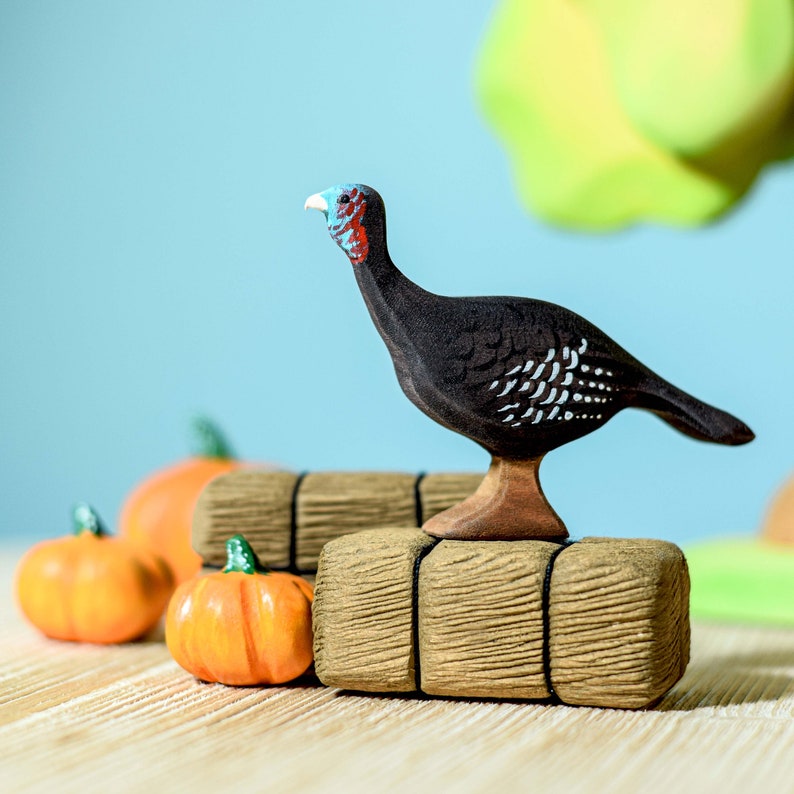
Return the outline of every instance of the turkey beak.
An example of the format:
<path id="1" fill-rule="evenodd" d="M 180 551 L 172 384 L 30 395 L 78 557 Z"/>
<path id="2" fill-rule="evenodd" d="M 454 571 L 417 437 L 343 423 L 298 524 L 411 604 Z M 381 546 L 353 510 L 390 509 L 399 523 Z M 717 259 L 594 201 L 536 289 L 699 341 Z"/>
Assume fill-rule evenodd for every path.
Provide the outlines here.
<path id="1" fill-rule="evenodd" d="M 306 210 L 310 208 L 319 210 L 324 213 L 326 213 L 328 209 L 328 204 L 324 197 L 320 193 L 314 194 L 308 197 L 303 208 Z"/>

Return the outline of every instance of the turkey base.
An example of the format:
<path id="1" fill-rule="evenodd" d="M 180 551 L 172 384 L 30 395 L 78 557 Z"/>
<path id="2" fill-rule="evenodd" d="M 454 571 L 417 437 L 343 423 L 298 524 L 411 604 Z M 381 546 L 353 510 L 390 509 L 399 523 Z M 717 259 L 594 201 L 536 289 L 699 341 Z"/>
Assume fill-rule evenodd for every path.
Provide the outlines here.
<path id="1" fill-rule="evenodd" d="M 539 469 L 542 457 L 520 460 L 493 456 L 488 472 L 477 490 L 462 502 L 434 516 L 424 523 L 422 529 L 428 534 L 440 538 L 462 540 L 561 540 L 568 537 L 567 529 L 547 500 L 540 486 Z"/>

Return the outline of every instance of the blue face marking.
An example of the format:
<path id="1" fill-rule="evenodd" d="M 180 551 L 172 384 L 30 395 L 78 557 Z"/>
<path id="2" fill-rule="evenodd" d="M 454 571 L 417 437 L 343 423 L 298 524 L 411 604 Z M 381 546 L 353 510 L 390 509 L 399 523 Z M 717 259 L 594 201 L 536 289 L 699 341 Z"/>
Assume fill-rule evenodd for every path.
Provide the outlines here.
<path id="1" fill-rule="evenodd" d="M 326 215 L 329 231 L 332 237 L 355 265 L 366 259 L 369 248 L 366 231 L 362 223 L 366 202 L 362 186 L 354 184 L 343 184 L 332 187 L 320 194 L 327 203 Z"/>

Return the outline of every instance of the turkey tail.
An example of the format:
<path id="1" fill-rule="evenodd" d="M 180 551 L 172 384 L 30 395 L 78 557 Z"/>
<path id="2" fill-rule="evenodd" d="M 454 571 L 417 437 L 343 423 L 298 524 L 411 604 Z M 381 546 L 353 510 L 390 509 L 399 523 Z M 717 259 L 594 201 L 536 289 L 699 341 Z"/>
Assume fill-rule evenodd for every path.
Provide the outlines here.
<path id="1" fill-rule="evenodd" d="M 755 438 L 753 431 L 742 421 L 726 412 L 700 401 L 660 379 L 644 395 L 644 405 L 673 427 L 687 435 L 696 439 L 721 444 L 734 446 L 748 443 Z"/>

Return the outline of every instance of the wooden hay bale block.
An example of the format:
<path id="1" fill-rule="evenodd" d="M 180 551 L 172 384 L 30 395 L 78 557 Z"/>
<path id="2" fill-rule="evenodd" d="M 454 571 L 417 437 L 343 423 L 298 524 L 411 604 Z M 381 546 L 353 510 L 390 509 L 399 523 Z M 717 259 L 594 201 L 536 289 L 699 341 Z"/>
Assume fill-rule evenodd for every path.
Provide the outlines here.
<path id="1" fill-rule="evenodd" d="M 415 529 L 396 528 L 384 531 L 366 531 L 340 538 L 325 546 L 320 559 L 323 602 L 314 620 L 315 644 L 322 652 L 315 660 L 315 669 L 322 681 L 326 677 L 334 679 L 336 686 L 367 691 L 406 692 L 415 690 L 414 652 L 413 579 L 414 567 L 422 552 L 434 544 L 430 537 Z M 344 626 L 355 627 L 362 632 L 356 639 Z"/>
<path id="2" fill-rule="evenodd" d="M 458 697 L 532 699 L 556 697 L 568 704 L 630 708 L 646 707 L 660 698 L 683 674 L 689 657 L 688 576 L 684 556 L 675 545 L 661 541 L 589 538 L 566 547 L 546 541 L 436 541 L 418 530 L 395 529 L 365 531 L 334 540 L 324 547 L 319 563 L 314 601 L 315 669 L 322 683 L 346 689 L 376 692 L 413 692 Z"/>
<path id="3" fill-rule="evenodd" d="M 296 562 L 299 569 L 315 567 L 323 546 L 327 541 L 346 534 L 375 526 L 415 526 L 416 518 L 415 491 L 416 476 L 411 474 L 370 472 L 354 473 L 307 473 L 298 495 L 296 519 L 296 547 Z"/>
<path id="4" fill-rule="evenodd" d="M 557 546 L 547 542 L 522 542 L 521 553 L 517 553 L 513 541 L 474 542 L 445 541 L 438 544 L 422 563 L 418 587 L 421 684 L 424 692 L 435 695 L 537 699 L 549 696 L 543 672 L 543 618 L 542 605 L 543 579 L 550 556 Z"/>
<path id="5" fill-rule="evenodd" d="M 290 529 L 292 522 L 292 495 L 299 476 L 294 473 L 240 469 L 232 472 L 235 476 L 222 475 L 211 481 L 204 489 L 198 499 L 192 522 L 192 545 L 201 556 L 205 565 L 223 567 L 226 562 L 226 540 L 236 534 L 243 534 L 262 560 L 275 568 L 287 567 L 290 560 Z"/>
<path id="6" fill-rule="evenodd" d="M 426 519 L 458 503 L 474 492 L 482 479 L 482 474 L 455 474 L 433 473 L 425 475 L 379 472 L 315 472 L 300 476 L 295 473 L 239 469 L 212 480 L 199 497 L 194 515 L 192 529 L 193 546 L 208 566 L 222 566 L 225 562 L 225 541 L 232 535 L 242 532 L 262 560 L 274 568 L 290 568 L 310 573 L 315 571 L 320 552 L 325 542 L 359 530 L 380 527 L 415 528 Z"/>
<path id="7" fill-rule="evenodd" d="M 550 620 L 550 654 L 554 687 L 562 702 L 580 705 L 642 707 L 661 696 L 683 676 L 689 657 L 690 630 L 689 617 L 689 576 L 683 552 L 674 544 L 657 540 L 589 538 L 568 548 L 556 559 L 549 610 Z"/>

